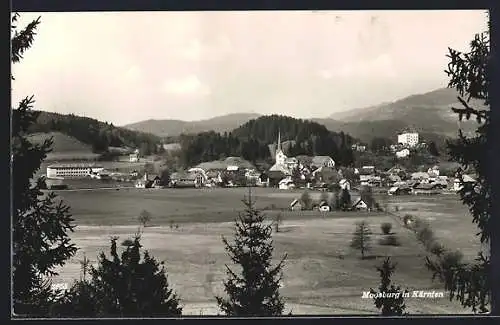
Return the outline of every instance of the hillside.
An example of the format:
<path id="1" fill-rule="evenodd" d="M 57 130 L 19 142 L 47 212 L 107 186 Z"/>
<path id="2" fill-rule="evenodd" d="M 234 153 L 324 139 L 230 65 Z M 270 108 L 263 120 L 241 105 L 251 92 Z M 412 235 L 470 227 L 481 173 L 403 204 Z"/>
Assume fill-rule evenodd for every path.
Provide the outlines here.
<path id="1" fill-rule="evenodd" d="M 52 151 L 47 154 L 45 161 L 85 160 L 96 160 L 100 155 L 92 152 L 92 146 L 81 142 L 74 138 L 65 134 L 58 132 L 49 132 L 47 133 L 36 133 L 28 135 L 28 140 L 35 144 L 42 144 L 47 139 L 52 138 L 53 141 L 52 146 Z"/>
<path id="2" fill-rule="evenodd" d="M 443 88 L 423 94 L 412 95 L 394 102 L 358 109 L 354 109 L 344 112 L 334 113 L 329 117 L 335 121 L 323 121 L 331 125 L 329 127 L 341 128 L 351 133 L 356 136 L 367 126 L 367 121 L 371 124 L 370 128 L 380 137 L 384 132 L 393 134 L 393 130 L 402 131 L 399 129 L 408 127 L 413 128 L 422 133 L 434 133 L 444 136 L 456 136 L 459 126 L 468 132 L 475 128 L 475 122 L 469 121 L 458 123 L 457 115 L 451 111 L 451 107 L 462 107 L 457 98 L 458 94 L 455 90 L 447 88 Z M 477 107 L 485 107 L 476 101 L 472 103 Z"/>
<path id="3" fill-rule="evenodd" d="M 342 131 L 358 139 L 364 143 L 370 143 L 371 140 L 376 137 L 381 137 L 390 139 L 394 141 L 397 140 L 396 135 L 404 129 L 412 126 L 411 121 L 396 120 L 392 119 L 388 120 L 362 121 L 354 122 L 343 122 L 331 119 L 313 119 L 318 123 L 323 124 L 328 130 Z M 451 125 L 449 132 L 440 132 L 440 130 L 424 125 L 423 127 L 417 128 L 422 138 L 428 142 L 432 141 L 440 146 L 444 145 L 447 138 L 456 136 L 457 130 L 456 132 L 457 123 L 455 123 L 455 129 L 451 130 Z"/>
<path id="4" fill-rule="evenodd" d="M 230 131 L 238 127 L 251 119 L 259 117 L 259 114 L 249 113 L 235 113 L 204 120 L 192 121 L 191 122 L 178 120 L 156 120 L 152 119 L 131 124 L 123 126 L 125 128 L 136 131 L 154 134 L 160 137 L 175 137 L 181 134 L 195 134 L 210 131 L 220 132 L 221 133 Z"/>
<path id="5" fill-rule="evenodd" d="M 82 152 L 92 152 L 92 147 L 89 145 L 81 142 L 74 138 L 59 132 L 50 132 L 48 133 L 35 133 L 28 136 L 29 141 L 35 144 L 39 144 L 43 143 L 46 139 L 53 138 L 52 151 L 54 153 Z"/>
<path id="6" fill-rule="evenodd" d="M 109 147 L 121 147 L 140 148 L 145 155 L 157 151 L 157 145 L 161 142 L 158 137 L 153 135 L 117 127 L 110 123 L 102 122 L 95 119 L 69 114 L 67 115 L 42 111 L 38 111 L 39 115 L 35 123 L 28 130 L 31 134 L 56 132 L 77 140 L 79 142 L 89 146 L 93 152 L 100 153 L 106 152 Z M 16 115 L 16 110 L 12 112 Z"/>

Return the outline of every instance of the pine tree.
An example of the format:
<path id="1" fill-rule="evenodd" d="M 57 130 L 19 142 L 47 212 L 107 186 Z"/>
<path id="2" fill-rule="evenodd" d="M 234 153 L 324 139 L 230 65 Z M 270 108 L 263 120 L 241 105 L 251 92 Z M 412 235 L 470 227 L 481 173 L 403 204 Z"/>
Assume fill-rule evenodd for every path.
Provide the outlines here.
<path id="1" fill-rule="evenodd" d="M 56 275 L 54 268 L 62 265 L 75 254 L 77 249 L 70 241 L 68 234 L 74 227 L 72 218 L 69 212 L 69 207 L 64 205 L 61 201 L 56 201 L 55 193 L 46 193 L 40 192 L 46 183 L 41 177 L 36 180 L 32 179 L 47 154 L 51 151 L 52 139 L 48 139 L 41 144 L 33 144 L 26 138 L 26 133 L 30 125 L 34 124 L 39 114 L 32 111 L 34 100 L 32 96 L 23 99 L 19 104 L 18 108 L 12 110 L 12 140 L 11 147 L 13 171 L 13 248 L 13 286 L 14 314 L 34 317 L 48 315 L 55 297 L 50 290 L 50 282 L 46 277 Z M 33 21 L 22 30 L 18 31 L 16 26 L 19 15 L 15 14 L 12 18 L 12 34 L 11 43 L 12 47 L 11 60 L 13 64 L 20 62 L 25 51 L 31 47 L 40 19 Z"/>
<path id="2" fill-rule="evenodd" d="M 370 234 L 371 236 L 371 231 L 367 222 L 362 220 L 361 222 L 357 223 L 355 233 L 354 231 L 353 236 L 350 247 L 352 248 L 360 250 L 361 254 L 361 258 L 364 259 L 366 254 L 371 248 L 370 243 L 371 239 Z"/>
<path id="3" fill-rule="evenodd" d="M 275 266 L 271 267 L 273 249 L 272 234 L 272 224 L 264 225 L 265 216 L 254 207 L 251 196 L 251 192 L 249 189 L 249 195 L 243 202 L 246 208 L 244 214 L 240 214 L 235 224 L 236 228 L 234 243 L 229 243 L 227 239 L 223 237 L 223 242 L 234 266 L 240 266 L 241 270 L 238 275 L 235 270 L 226 265 L 228 278 L 223 284 L 228 298 L 216 297 L 218 305 L 227 316 L 278 316 L 283 314 L 284 304 L 278 290 L 282 279 L 282 270 L 286 256 Z"/>
<path id="4" fill-rule="evenodd" d="M 472 168 L 476 173 L 476 181 L 472 183 L 463 182 L 463 177 L 460 178 L 463 189 L 459 192 L 462 202 L 468 206 L 473 218 L 472 222 L 476 224 L 479 229 L 478 234 L 482 243 L 491 245 L 491 252 L 496 248 L 493 242 L 495 229 L 492 225 L 492 199 L 491 180 L 488 174 L 492 168 L 488 154 L 491 149 L 488 141 L 492 136 L 493 130 L 490 123 L 489 95 L 490 79 L 489 71 L 490 62 L 489 32 L 477 34 L 471 44 L 471 49 L 469 53 L 462 53 L 450 48 L 448 56 L 450 60 L 446 72 L 450 78 L 449 87 L 457 90 L 461 94 L 458 98 L 464 108 L 451 108 L 461 119 L 474 117 L 479 125 L 474 136 L 465 137 L 460 130 L 458 139 L 447 143 L 451 160 L 459 163 L 463 166 L 458 172 Z M 447 270 L 443 269 L 440 262 L 427 258 L 427 266 L 434 273 L 433 277 L 438 278 L 444 282 L 445 288 L 450 294 L 450 299 L 457 299 L 465 308 L 472 308 L 473 312 L 485 313 L 495 306 L 492 301 L 492 284 L 497 282 L 498 274 L 494 274 L 490 266 L 490 257 L 479 251 L 476 261 L 467 265 L 459 265 Z M 472 107 L 471 99 L 483 102 L 487 109 L 476 109 Z"/>
<path id="5" fill-rule="evenodd" d="M 125 240 L 121 245 L 125 247 L 120 258 L 118 254 L 116 237 L 111 239 L 111 259 L 103 253 L 100 254 L 97 268 L 91 267 L 89 271 L 91 279 L 76 282 L 65 297 L 59 312 L 59 316 L 94 317 L 164 317 L 181 316 L 182 309 L 179 305 L 179 299 L 169 286 L 163 262 L 157 262 L 146 250 L 141 261 L 141 251 L 140 236 L 136 235 L 133 240 Z"/>
<path id="6" fill-rule="evenodd" d="M 381 282 L 378 292 L 372 289 L 369 291 L 375 295 L 374 303 L 377 308 L 381 310 L 381 316 L 399 316 L 404 315 L 406 307 L 403 294 L 407 292 L 407 290 L 403 290 L 398 286 L 392 285 L 391 277 L 395 271 L 396 265 L 391 263 L 390 258 L 388 256 L 377 270 L 380 274 Z M 381 296 L 385 293 L 386 297 Z"/>

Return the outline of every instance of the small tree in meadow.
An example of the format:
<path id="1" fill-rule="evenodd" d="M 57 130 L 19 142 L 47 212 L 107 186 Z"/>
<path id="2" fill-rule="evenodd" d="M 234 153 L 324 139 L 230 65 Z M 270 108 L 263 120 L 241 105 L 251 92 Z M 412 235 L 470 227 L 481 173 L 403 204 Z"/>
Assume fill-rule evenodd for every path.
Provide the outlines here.
<path id="1" fill-rule="evenodd" d="M 398 286 L 392 285 L 391 277 L 395 270 L 396 265 L 391 263 L 390 258 L 388 256 L 377 270 L 380 274 L 381 282 L 378 292 L 372 289 L 369 291 L 375 295 L 374 302 L 375 306 L 381 311 L 381 316 L 399 316 L 404 315 L 406 307 L 403 294 L 407 292 L 407 290 L 403 290 Z M 385 297 L 380 295 L 385 294 Z"/>
<path id="2" fill-rule="evenodd" d="M 228 298 L 216 297 L 218 305 L 227 316 L 278 316 L 283 314 L 284 304 L 279 292 L 285 256 L 276 267 L 271 266 L 273 248 L 272 241 L 272 225 L 264 225 L 264 216 L 255 208 L 250 195 L 243 201 L 246 207 L 245 213 L 240 215 L 235 224 L 236 230 L 234 243 L 230 243 L 223 237 L 225 248 L 234 265 L 241 269 L 240 273 L 226 265 L 228 278 L 223 284 Z"/>
<path id="3" fill-rule="evenodd" d="M 356 229 L 353 235 L 350 247 L 352 248 L 360 250 L 361 254 L 361 258 L 364 259 L 366 254 L 371 248 L 370 244 L 371 240 L 371 235 L 372 233 L 367 222 L 365 221 L 361 221 L 356 224 Z"/>
<path id="4" fill-rule="evenodd" d="M 344 188 L 341 193 L 339 205 L 341 210 L 346 211 L 350 209 L 352 204 L 351 200 L 351 196 L 348 189 Z"/>
<path id="5" fill-rule="evenodd" d="M 304 210 L 311 210 L 312 208 L 312 199 L 310 195 L 309 191 L 305 190 L 302 194 L 300 200 L 302 204 Z"/>
<path id="6" fill-rule="evenodd" d="M 389 222 L 385 222 L 381 224 L 381 229 L 383 234 L 387 235 L 390 234 L 392 228 L 392 224 Z"/>
<path id="7" fill-rule="evenodd" d="M 330 206 L 331 208 L 336 210 L 340 210 L 340 198 L 339 191 L 334 191 L 332 197 L 331 196 Z"/>
<path id="8" fill-rule="evenodd" d="M 274 224 L 275 228 L 275 232 L 279 232 L 280 228 L 279 228 L 283 223 L 283 217 L 281 213 L 278 213 L 275 218 Z"/>
<path id="9" fill-rule="evenodd" d="M 142 210 L 138 218 L 139 222 L 144 226 L 142 227 L 147 227 L 148 224 L 151 220 L 151 213 L 146 210 Z"/>

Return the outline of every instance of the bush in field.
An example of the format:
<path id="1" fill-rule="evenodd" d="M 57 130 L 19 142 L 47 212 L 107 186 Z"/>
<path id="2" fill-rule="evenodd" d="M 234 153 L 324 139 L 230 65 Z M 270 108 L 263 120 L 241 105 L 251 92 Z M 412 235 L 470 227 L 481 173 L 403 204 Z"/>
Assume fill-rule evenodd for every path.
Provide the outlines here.
<path id="1" fill-rule="evenodd" d="M 432 244 L 435 240 L 434 234 L 432 230 L 429 225 L 430 224 L 424 223 L 420 223 L 419 226 L 415 228 L 417 239 L 429 250 Z"/>
<path id="2" fill-rule="evenodd" d="M 399 239 L 396 235 L 389 235 L 382 238 L 380 238 L 379 243 L 380 245 L 387 246 L 401 246 L 401 243 Z"/>
<path id="3" fill-rule="evenodd" d="M 142 210 L 138 218 L 138 221 L 144 226 L 142 227 L 147 227 L 148 224 L 151 220 L 151 213 L 146 210 Z"/>
<path id="4" fill-rule="evenodd" d="M 441 258 L 441 266 L 445 269 L 449 269 L 453 267 L 455 267 L 461 264 L 463 260 L 463 253 L 457 250 L 458 251 L 453 251 L 444 253 Z"/>
<path id="5" fill-rule="evenodd" d="M 433 254 L 437 256 L 441 256 L 445 251 L 445 249 L 443 245 L 436 241 L 433 241 L 431 245 L 430 243 L 429 251 Z"/>
<path id="6" fill-rule="evenodd" d="M 386 235 L 390 234 L 392 228 L 392 224 L 388 222 L 384 222 L 386 223 L 382 223 L 381 226 L 382 233 Z"/>
<path id="7" fill-rule="evenodd" d="M 275 232 L 279 232 L 279 228 L 283 223 L 283 217 L 281 213 L 278 213 L 275 218 L 274 223 L 275 228 Z"/>
<path id="8" fill-rule="evenodd" d="M 361 258 L 364 259 L 366 254 L 371 248 L 370 244 L 371 238 L 371 231 L 367 222 L 362 220 L 361 222 L 357 223 L 355 232 L 353 233 L 353 237 L 350 246 L 352 248 L 360 250 L 361 254 Z"/>
<path id="9" fill-rule="evenodd" d="M 405 214 L 407 215 L 404 215 L 403 220 L 405 226 L 410 228 L 413 227 L 413 224 L 415 220 L 415 217 L 409 214 Z"/>

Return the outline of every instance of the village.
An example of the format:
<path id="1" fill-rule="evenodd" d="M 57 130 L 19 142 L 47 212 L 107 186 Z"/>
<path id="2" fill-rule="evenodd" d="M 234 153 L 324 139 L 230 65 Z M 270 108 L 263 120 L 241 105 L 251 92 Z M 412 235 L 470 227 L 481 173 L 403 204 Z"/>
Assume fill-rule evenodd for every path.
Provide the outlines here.
<path id="1" fill-rule="evenodd" d="M 84 178 L 108 182 L 112 181 L 125 182 L 138 189 L 187 188 L 242 187 L 249 186 L 274 188 L 285 191 L 299 190 L 341 193 L 348 192 L 350 199 L 349 209 L 357 210 L 374 208 L 370 202 L 364 202 L 359 193 L 367 188 L 372 192 L 390 195 L 433 195 L 456 192 L 461 189 L 459 175 L 441 175 L 438 164 L 425 170 L 412 172 L 397 164 L 386 170 L 378 170 L 375 166 L 343 167 L 336 166 L 334 159 L 328 156 L 306 156 L 288 157 L 282 148 L 281 137 L 279 131 L 273 154 L 275 164 L 267 170 L 259 170 L 249 162 L 239 157 L 229 157 L 223 160 L 212 162 L 204 162 L 185 171 L 161 174 L 150 173 L 145 170 L 134 170 L 127 174 L 108 171 L 98 164 L 69 164 L 48 166 L 46 175 L 48 187 L 52 189 L 67 189 L 66 179 Z M 390 149 L 397 159 L 405 159 L 417 148 L 425 147 L 425 142 L 421 142 L 417 132 L 404 132 L 397 135 L 397 145 L 391 145 Z M 305 207 L 301 199 L 297 198 L 290 203 L 290 210 L 315 209 L 329 211 L 334 209 L 333 204 L 324 199 L 317 202 L 310 207 Z M 141 162 L 140 151 L 136 150 L 128 155 L 128 160 L 132 163 Z M 354 144 L 351 149 L 362 152 L 366 150 L 366 145 Z M 465 182 L 474 182 L 473 176 L 466 174 L 461 176 Z"/>

